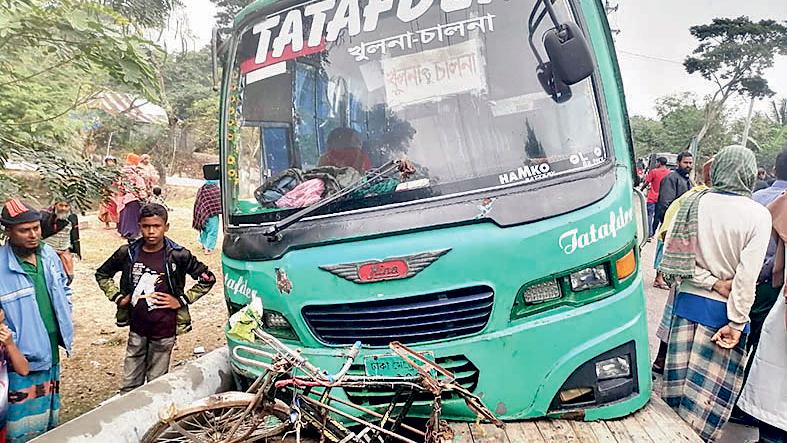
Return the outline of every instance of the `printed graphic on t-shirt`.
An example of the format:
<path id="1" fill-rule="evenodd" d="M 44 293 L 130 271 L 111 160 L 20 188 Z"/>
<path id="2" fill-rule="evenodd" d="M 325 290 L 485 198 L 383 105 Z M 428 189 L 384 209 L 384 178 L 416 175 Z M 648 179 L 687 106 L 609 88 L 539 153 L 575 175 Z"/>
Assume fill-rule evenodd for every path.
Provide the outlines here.
<path id="1" fill-rule="evenodd" d="M 151 302 L 147 303 L 147 298 L 157 291 L 157 287 L 163 286 L 165 277 L 164 274 L 151 269 L 144 263 L 139 261 L 134 263 L 132 270 L 132 279 L 135 288 L 131 300 L 132 306 L 135 307 L 142 300 L 150 310 L 159 308 Z"/>

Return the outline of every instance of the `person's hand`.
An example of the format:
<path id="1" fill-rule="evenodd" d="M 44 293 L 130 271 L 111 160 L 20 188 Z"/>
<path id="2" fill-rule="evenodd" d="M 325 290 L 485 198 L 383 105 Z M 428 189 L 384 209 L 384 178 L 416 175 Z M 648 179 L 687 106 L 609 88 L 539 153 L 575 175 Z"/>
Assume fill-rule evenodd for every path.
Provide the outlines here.
<path id="1" fill-rule="evenodd" d="M 7 347 L 13 345 L 14 345 L 12 333 L 9 327 L 4 324 L 0 324 L 0 342 Z"/>
<path id="2" fill-rule="evenodd" d="M 715 291 L 726 298 L 730 295 L 732 288 L 732 284 L 733 280 L 732 279 L 728 280 L 717 280 L 714 284 L 712 288 Z"/>
<path id="3" fill-rule="evenodd" d="M 728 325 L 727 324 L 715 333 L 711 339 L 711 341 L 716 343 L 719 346 L 726 349 L 731 349 L 735 347 L 738 343 L 741 336 L 741 332 L 733 328 Z"/>
<path id="4" fill-rule="evenodd" d="M 161 292 L 154 292 L 148 296 L 148 300 L 152 302 L 153 305 L 159 308 L 178 309 L 181 307 L 180 303 L 177 298 L 169 294 Z"/>
<path id="5" fill-rule="evenodd" d="M 126 296 L 121 295 L 115 300 L 118 307 L 125 307 L 129 305 L 131 300 L 131 296 L 129 295 L 124 295 Z"/>

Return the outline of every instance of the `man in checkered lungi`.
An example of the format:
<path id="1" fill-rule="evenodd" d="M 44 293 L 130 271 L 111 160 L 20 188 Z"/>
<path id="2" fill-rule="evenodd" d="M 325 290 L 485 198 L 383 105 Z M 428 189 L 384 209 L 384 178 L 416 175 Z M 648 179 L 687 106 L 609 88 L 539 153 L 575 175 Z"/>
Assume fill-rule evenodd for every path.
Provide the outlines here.
<path id="1" fill-rule="evenodd" d="M 741 146 L 727 146 L 716 155 L 711 172 L 711 188 L 689 197 L 679 209 L 665 241 L 665 251 L 660 268 L 665 275 L 680 282 L 676 290 L 670 325 L 662 397 L 705 441 L 714 441 L 727 421 L 740 391 L 747 357 L 745 347 L 749 326 L 749 313 L 754 299 L 755 287 L 771 234 L 771 216 L 767 209 L 750 199 L 757 169 L 754 153 Z"/>

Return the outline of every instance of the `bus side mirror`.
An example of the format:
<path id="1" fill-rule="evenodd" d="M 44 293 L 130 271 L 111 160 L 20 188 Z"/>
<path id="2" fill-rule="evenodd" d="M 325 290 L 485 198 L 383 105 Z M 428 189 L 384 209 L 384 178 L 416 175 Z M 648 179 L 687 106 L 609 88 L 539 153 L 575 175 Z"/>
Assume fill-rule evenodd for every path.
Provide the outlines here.
<path id="1" fill-rule="evenodd" d="M 207 164 L 203 166 L 203 175 L 206 180 L 216 180 L 216 181 L 220 180 L 220 164 Z"/>
<path id="2" fill-rule="evenodd" d="M 591 76 L 594 70 L 593 60 L 587 43 L 579 27 L 574 23 L 569 22 L 561 24 L 554 29 L 547 31 L 544 37 L 544 46 L 550 62 L 553 73 L 556 79 L 567 85 L 573 85 Z"/>

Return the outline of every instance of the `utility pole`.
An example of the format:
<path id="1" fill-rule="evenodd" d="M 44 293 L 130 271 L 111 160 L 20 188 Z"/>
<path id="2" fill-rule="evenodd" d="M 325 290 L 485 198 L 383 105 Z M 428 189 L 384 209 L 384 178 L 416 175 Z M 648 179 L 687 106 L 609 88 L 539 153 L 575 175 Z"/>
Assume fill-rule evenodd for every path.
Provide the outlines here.
<path id="1" fill-rule="evenodd" d="M 742 136 L 742 140 L 741 144 L 746 147 L 748 143 L 749 133 L 750 132 L 753 109 L 755 98 L 751 96 L 750 103 L 748 113 L 745 124 L 744 130 Z"/>

